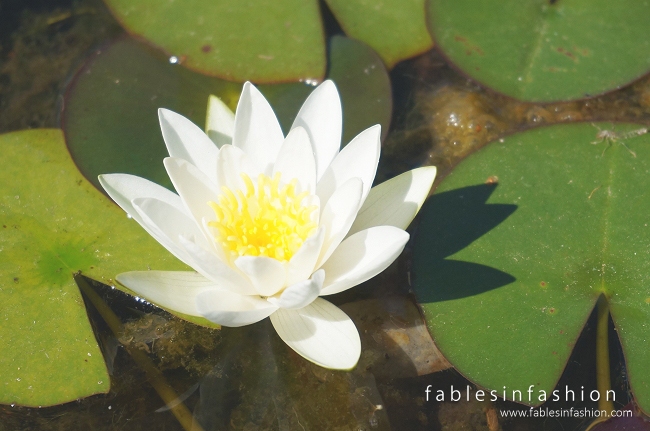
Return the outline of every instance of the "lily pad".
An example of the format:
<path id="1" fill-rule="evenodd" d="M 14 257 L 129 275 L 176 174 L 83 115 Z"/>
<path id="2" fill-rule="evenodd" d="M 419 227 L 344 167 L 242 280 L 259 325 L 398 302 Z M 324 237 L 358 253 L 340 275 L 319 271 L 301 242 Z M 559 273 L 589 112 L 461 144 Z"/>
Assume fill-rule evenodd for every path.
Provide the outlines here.
<path id="1" fill-rule="evenodd" d="M 104 362 L 86 315 L 84 304 L 72 274 L 79 273 L 112 286 L 115 274 L 131 270 L 161 269 L 168 270 L 188 269 L 165 250 L 119 208 L 84 179 L 70 158 L 61 131 L 53 129 L 37 129 L 0 135 L 0 146 L 3 150 L 0 173 L 0 301 L 0 403 L 39 406 L 59 404 L 94 394 L 108 392 L 110 383 Z M 210 322 L 200 318 L 188 318 L 196 323 L 213 326 Z"/>
<path id="2" fill-rule="evenodd" d="M 494 143 L 467 158 L 442 183 L 422 210 L 414 261 L 415 290 L 436 345 L 456 368 L 471 380 L 501 396 L 505 386 L 507 397 L 532 405 L 542 404 L 541 391 L 545 391 L 549 400 L 579 335 L 599 296 L 605 296 L 624 351 L 629 380 L 636 401 L 645 412 L 650 412 L 650 258 L 650 199 L 646 192 L 650 186 L 650 136 L 639 125 L 600 123 L 550 126 L 516 134 Z M 596 137 L 610 135 L 610 142 Z M 513 391 L 523 391 L 521 400 Z M 531 400 L 526 392 L 532 386 Z"/>
<path id="3" fill-rule="evenodd" d="M 333 80 L 337 86 L 342 100 L 343 114 L 343 124 L 342 145 L 346 144 L 362 131 L 376 124 L 382 124 L 382 140 L 387 136 L 392 114 L 392 90 L 389 76 L 381 60 L 374 51 L 362 43 L 345 37 L 335 36 L 330 41 L 329 65 L 328 78 Z M 294 115 L 302 102 L 302 99 L 297 105 Z"/>
<path id="4" fill-rule="evenodd" d="M 365 0 L 326 0 L 329 7 L 348 36 L 366 43 L 374 49 L 381 57 L 389 69 L 398 62 L 426 51 L 432 47 L 433 43 L 426 27 L 425 12 L 425 0 L 383 0 L 369 2 Z"/>
<path id="5" fill-rule="evenodd" d="M 80 70 L 66 93 L 62 121 L 68 147 L 81 172 L 98 187 L 97 175 L 118 172 L 129 173 L 144 177 L 171 189 L 171 184 L 161 161 L 168 155 L 162 139 L 156 111 L 160 107 L 171 109 L 188 117 L 197 124 L 204 125 L 209 94 L 217 95 L 234 110 L 241 90 L 241 85 L 201 75 L 170 63 L 165 55 L 135 40 L 126 38 L 119 40 L 97 54 Z M 371 49 L 361 43 L 342 37 L 334 37 L 331 42 L 329 77 L 336 82 L 342 97 L 344 120 L 343 142 L 347 143 L 351 138 L 367 127 L 380 123 L 385 134 L 390 122 L 392 106 L 390 81 L 381 60 Z M 302 104 L 313 88 L 305 83 L 262 85 L 259 89 L 269 98 L 286 132 Z"/>
<path id="6" fill-rule="evenodd" d="M 526 1 L 506 0 L 498 3 L 484 2 L 477 3 L 471 0 L 429 0 L 427 4 L 429 28 L 436 45 L 453 63 L 465 73 L 490 88 L 521 100 L 546 102 L 550 101 L 585 98 L 616 89 L 646 74 L 650 68 L 650 35 L 647 19 L 650 14 L 650 3 L 636 0 L 624 0 L 613 2 L 606 0 L 585 1 L 549 0 Z"/>
<path id="7" fill-rule="evenodd" d="M 237 81 L 274 82 L 296 81 L 300 79 L 321 79 L 325 72 L 325 53 L 324 34 L 318 2 L 314 0 L 289 0 L 277 1 L 253 0 L 249 1 L 227 0 L 223 1 L 195 0 L 158 2 L 125 0 L 105 0 L 106 4 L 121 24 L 132 34 L 146 39 L 182 61 L 183 65 L 206 74 Z"/>
<path id="8" fill-rule="evenodd" d="M 236 107 L 241 89 L 241 85 L 197 74 L 168 62 L 166 56 L 132 39 L 122 39 L 95 54 L 78 74 L 65 96 L 62 124 L 69 149 L 80 170 L 99 189 L 98 174 L 118 172 L 135 174 L 170 188 L 171 183 L 162 165 L 162 159 L 168 155 L 162 140 L 157 113 L 159 107 L 170 108 L 182 113 L 198 124 L 204 124 L 208 95 L 217 94 L 231 107 Z"/>

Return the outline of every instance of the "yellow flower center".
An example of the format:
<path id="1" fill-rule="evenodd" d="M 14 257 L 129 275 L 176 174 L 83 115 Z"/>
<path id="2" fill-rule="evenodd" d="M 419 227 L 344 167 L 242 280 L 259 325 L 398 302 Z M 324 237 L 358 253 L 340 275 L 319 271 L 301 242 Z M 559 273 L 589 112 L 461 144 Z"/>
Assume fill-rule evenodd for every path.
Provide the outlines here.
<path id="1" fill-rule="evenodd" d="M 216 214 L 216 221 L 212 221 L 207 224 L 215 228 L 214 235 L 216 240 L 233 259 L 242 256 L 266 256 L 282 261 L 288 261 L 317 227 L 311 216 L 317 206 L 304 206 L 302 202 L 309 192 L 296 193 L 297 180 L 293 180 L 288 184 L 280 184 L 280 174 L 276 173 L 273 178 L 260 173 L 256 186 L 248 175 L 242 174 L 246 189 L 233 191 L 224 186 L 217 202 L 208 202 Z"/>

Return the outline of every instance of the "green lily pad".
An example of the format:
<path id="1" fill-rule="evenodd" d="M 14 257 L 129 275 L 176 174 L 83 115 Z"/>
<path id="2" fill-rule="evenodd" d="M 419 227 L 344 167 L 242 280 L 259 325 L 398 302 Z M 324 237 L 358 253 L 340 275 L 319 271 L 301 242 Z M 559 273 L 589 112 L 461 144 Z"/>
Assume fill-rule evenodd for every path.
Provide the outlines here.
<path id="1" fill-rule="evenodd" d="M 201 75 L 169 63 L 166 56 L 132 39 L 121 39 L 93 57 L 77 75 L 66 93 L 62 121 L 68 147 L 81 172 L 98 187 L 97 175 L 118 172 L 129 173 L 147 178 L 170 189 L 172 186 L 161 161 L 168 155 L 162 139 L 156 111 L 160 107 L 171 109 L 188 117 L 197 124 L 204 125 L 209 94 L 217 95 L 234 110 L 241 90 L 241 85 Z M 331 40 L 330 61 L 330 77 L 336 82 L 341 94 L 344 114 L 344 143 L 369 126 L 380 123 L 385 134 L 390 122 L 392 106 L 390 82 L 381 60 L 371 49 L 360 43 L 343 37 L 336 37 Z M 269 98 L 285 131 L 290 127 L 296 114 L 313 87 L 302 83 L 259 86 L 261 91 Z"/>
<path id="2" fill-rule="evenodd" d="M 463 161 L 442 183 L 422 210 L 414 258 L 415 290 L 433 338 L 445 357 L 463 374 L 481 386 L 502 393 L 505 386 L 508 398 L 532 405 L 541 404 L 540 391 L 545 391 L 549 400 L 577 339 L 600 294 L 605 296 L 623 348 L 631 388 L 638 404 L 646 412 L 650 412 L 650 258 L 650 197 L 650 137 L 640 125 L 615 125 L 603 123 L 550 126 L 516 134 L 491 144 Z M 601 128 L 617 139 L 604 141 L 597 137 Z M 512 390 L 521 390 L 524 398 L 519 400 Z M 532 384 L 533 394 L 529 400 L 526 391 Z"/>
<path id="3" fill-rule="evenodd" d="M 236 107 L 242 85 L 194 73 L 175 64 L 170 64 L 164 55 L 132 39 L 121 39 L 107 48 L 97 53 L 78 74 L 65 96 L 62 126 L 69 149 L 80 170 L 96 187 L 100 188 L 97 176 L 101 174 L 121 172 L 134 174 L 171 188 L 171 183 L 162 164 L 163 158 L 169 156 L 163 143 L 156 109 L 163 107 L 181 112 L 197 124 L 205 124 L 208 94 L 217 94 L 231 107 Z"/>
<path id="4" fill-rule="evenodd" d="M 390 80 L 384 65 L 376 53 L 363 43 L 347 38 L 335 35 L 330 42 L 330 53 L 328 78 L 335 82 L 340 93 L 343 110 L 343 124 L 342 145 L 348 144 L 358 133 L 375 124 L 382 124 L 382 140 L 388 132 L 392 114 L 392 92 Z M 298 105 L 293 113 L 297 113 Z M 303 98 L 298 104 L 302 104 Z"/>
<path id="5" fill-rule="evenodd" d="M 326 0 L 329 7 L 348 36 L 364 42 L 373 48 L 381 57 L 389 68 L 393 66 L 398 62 L 426 51 L 432 47 L 433 43 L 426 27 L 425 12 L 425 0 L 384 0 L 369 2 L 365 0 Z"/>
<path id="6" fill-rule="evenodd" d="M 124 271 L 154 269 L 175 270 L 187 268 L 164 249 L 119 208 L 84 179 L 70 158 L 61 131 L 53 129 L 37 129 L 0 135 L 0 146 L 3 150 L 0 173 L 0 319 L 0 403 L 39 406 L 59 404 L 94 394 L 108 392 L 110 385 L 109 376 L 86 314 L 84 303 L 72 275 L 78 272 L 112 286 L 114 275 Z M 205 319 L 189 318 L 196 323 L 214 326 Z"/>
<path id="7" fill-rule="evenodd" d="M 650 68 L 650 33 L 647 19 L 650 14 L 650 3 L 636 0 L 624 0 L 613 2 L 606 0 L 550 0 L 521 1 L 507 0 L 498 3 L 463 0 L 429 0 L 427 4 L 429 28 L 436 45 L 453 63 L 465 73 L 488 87 L 505 94 L 522 100 L 546 102 L 550 101 L 585 98 L 616 89 L 646 74 Z"/>
<path id="8" fill-rule="evenodd" d="M 296 81 L 300 79 L 321 79 L 325 72 L 325 53 L 324 34 L 318 2 L 314 0 L 290 0 L 276 1 L 254 0 L 245 2 L 234 0 L 219 1 L 195 0 L 158 2 L 125 0 L 104 0 L 112 13 L 131 34 L 142 37 L 160 47 L 168 53 L 181 59 L 183 65 L 206 74 L 236 81 L 275 82 Z"/>

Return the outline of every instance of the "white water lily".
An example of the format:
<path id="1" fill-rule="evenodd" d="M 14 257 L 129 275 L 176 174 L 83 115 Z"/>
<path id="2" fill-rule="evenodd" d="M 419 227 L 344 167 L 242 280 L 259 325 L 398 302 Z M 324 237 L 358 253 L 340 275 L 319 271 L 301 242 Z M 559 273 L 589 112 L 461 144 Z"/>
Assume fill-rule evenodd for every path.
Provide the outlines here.
<path id="1" fill-rule="evenodd" d="M 301 107 L 288 135 L 284 136 L 274 112 L 262 94 L 250 82 L 245 84 L 235 115 L 217 97 L 210 98 L 206 133 L 183 116 L 161 108 L 159 112 L 162 134 L 170 156 L 163 162 L 178 195 L 146 179 L 126 174 L 100 175 L 100 182 L 109 195 L 155 239 L 196 272 L 143 271 L 119 274 L 117 280 L 148 301 L 184 314 L 203 317 L 224 326 L 243 326 L 269 317 L 279 336 L 295 351 L 312 362 L 332 369 L 352 369 L 360 358 L 361 344 L 355 325 L 343 311 L 321 297 L 344 291 L 377 275 L 398 257 L 410 236 L 404 231 L 420 208 L 436 175 L 435 167 L 417 168 L 371 189 L 380 155 L 380 125 L 373 126 L 358 135 L 340 151 L 342 117 L 339 95 L 333 82 L 327 81 L 316 88 Z"/>

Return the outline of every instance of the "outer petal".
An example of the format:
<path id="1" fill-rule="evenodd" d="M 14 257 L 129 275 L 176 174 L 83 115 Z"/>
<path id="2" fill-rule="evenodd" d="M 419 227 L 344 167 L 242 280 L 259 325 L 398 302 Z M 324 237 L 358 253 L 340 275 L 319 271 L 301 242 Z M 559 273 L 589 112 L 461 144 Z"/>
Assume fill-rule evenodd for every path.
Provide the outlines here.
<path id="1" fill-rule="evenodd" d="M 171 157 L 177 157 L 188 161 L 198 168 L 211 179 L 214 180 L 218 149 L 215 145 L 201 129 L 189 120 L 181 115 L 166 109 L 159 109 L 159 118 L 163 137 L 169 153 Z"/>
<path id="2" fill-rule="evenodd" d="M 312 303 L 320 294 L 325 276 L 324 270 L 319 270 L 314 273 L 311 278 L 294 284 L 287 287 L 281 294 L 267 299 L 271 303 L 285 309 L 300 309 Z"/>
<path id="3" fill-rule="evenodd" d="M 139 198 L 133 200 L 132 204 L 136 210 L 150 226 L 156 228 L 176 244 L 180 235 L 192 237 L 203 246 L 207 245 L 203 235 L 197 224 L 192 219 L 189 214 L 177 210 L 165 202 L 151 198 Z"/>
<path id="4" fill-rule="evenodd" d="M 215 289 L 216 286 L 214 282 L 195 272 L 165 271 L 135 271 L 120 274 L 116 277 L 117 281 L 147 300 L 161 307 L 194 316 L 202 316 L 196 306 L 196 297 L 202 292 Z"/>
<path id="5" fill-rule="evenodd" d="M 179 239 L 180 246 L 187 252 L 191 261 L 191 266 L 205 277 L 215 282 L 219 287 L 230 290 L 236 293 L 247 295 L 255 295 L 257 293 L 250 281 L 243 276 L 237 271 L 222 261 L 214 254 L 206 250 L 187 238 L 181 236 Z"/>
<path id="6" fill-rule="evenodd" d="M 276 306 L 256 296 L 250 296 L 240 295 L 227 290 L 217 289 L 213 289 L 202 292 L 196 296 L 196 307 L 202 316 L 211 321 L 229 327 L 239 327 L 257 322 L 267 317 L 272 313 L 277 310 Z"/>
<path id="7" fill-rule="evenodd" d="M 387 225 L 397 227 L 401 229 L 406 229 L 420 209 L 430 190 L 437 172 L 436 167 L 423 167 L 406 172 L 379 185 L 372 188 L 348 234 L 349 235 L 374 226 Z"/>
<path id="8" fill-rule="evenodd" d="M 318 86 L 310 95 L 303 104 L 291 128 L 302 127 L 307 131 L 311 141 L 316 160 L 317 180 L 319 180 L 338 152 L 341 144 L 342 122 L 342 112 L 340 98 L 335 85 L 332 81 L 328 80 Z"/>
<path id="9" fill-rule="evenodd" d="M 284 136 L 278 121 L 269 103 L 259 91 L 249 82 L 245 82 L 235 115 L 235 125 L 233 137 L 233 145 L 241 149 L 248 155 L 259 170 L 269 175 L 283 141 Z"/>
<path id="10" fill-rule="evenodd" d="M 316 181 L 316 170 L 313 151 L 309 138 L 305 130 L 301 127 L 297 127 L 292 129 L 285 139 L 281 147 L 275 164 L 273 168 L 273 174 L 279 171 L 282 175 L 282 180 L 287 183 L 296 178 L 301 187 L 301 191 L 308 191 L 314 194 Z"/>
<path id="11" fill-rule="evenodd" d="M 285 265 L 275 259 L 262 256 L 241 256 L 235 260 L 235 264 L 243 273 L 247 275 L 253 285 L 260 296 L 271 296 L 277 293 L 285 285 L 286 279 L 286 272 Z"/>
<path id="12" fill-rule="evenodd" d="M 320 267 L 330 256 L 346 235 L 354 221 L 361 204 L 363 188 L 363 184 L 361 180 L 357 178 L 351 178 L 334 192 L 325 206 L 321 215 L 320 224 L 326 229 L 324 243 L 318 260 L 316 264 L 316 268 Z"/>
<path id="13" fill-rule="evenodd" d="M 305 241 L 297 252 L 291 258 L 287 266 L 287 279 L 286 284 L 291 285 L 307 279 L 313 273 L 316 263 L 321 251 L 325 237 L 325 229 L 321 227 Z"/>
<path id="14" fill-rule="evenodd" d="M 388 267 L 399 255 L 408 241 L 409 235 L 403 230 L 390 226 L 377 226 L 354 234 L 342 242 L 326 263 L 321 268 L 325 270 L 326 278 L 320 295 L 328 295 L 338 293 L 363 282 L 373 277 Z"/>
<path id="15" fill-rule="evenodd" d="M 208 102 L 206 121 L 206 133 L 218 148 L 224 145 L 232 143 L 232 138 L 234 130 L 234 124 L 235 116 L 228 106 L 224 103 L 216 96 L 210 94 Z"/>
<path id="16" fill-rule="evenodd" d="M 363 190 L 362 203 L 368 194 L 375 176 L 380 153 L 380 141 L 381 129 L 379 125 L 375 125 L 362 132 L 353 139 L 338 155 L 332 162 L 323 175 L 317 184 L 316 193 L 320 198 L 321 203 L 326 203 L 335 190 L 351 178 L 356 177 L 360 178 L 363 182 Z"/>
<path id="17" fill-rule="evenodd" d="M 128 174 L 105 174 L 98 177 L 101 185 L 112 199 L 124 210 L 132 217 L 142 225 L 142 221 L 138 213 L 133 207 L 132 200 L 138 198 L 154 198 L 164 202 L 184 213 L 184 207 L 180 197 L 169 190 L 157 184 L 143 178 Z"/>
<path id="18" fill-rule="evenodd" d="M 172 157 L 164 159 L 164 165 L 171 180 L 189 212 L 194 216 L 196 222 L 200 227 L 203 218 L 210 220 L 215 219 L 215 214 L 208 204 L 209 201 L 218 201 L 218 190 L 210 179 L 200 170 L 190 163 L 183 159 Z"/>
<path id="19" fill-rule="evenodd" d="M 361 345 L 358 332 L 354 324 L 346 314 L 337 307 L 322 298 L 318 298 L 309 305 L 297 310 L 280 309 L 271 315 L 271 321 L 278 334 L 286 344 L 306 359 L 326 368 L 348 370 L 353 368 L 357 363 L 360 357 Z"/>
<path id="20" fill-rule="evenodd" d="M 185 250 L 178 243 L 180 235 L 192 237 L 206 245 L 205 237 L 202 232 L 190 217 L 183 212 L 177 210 L 165 202 L 150 198 L 139 198 L 133 200 L 133 205 L 142 220 L 143 226 L 157 241 L 183 262 L 192 267 L 192 260 Z"/>

